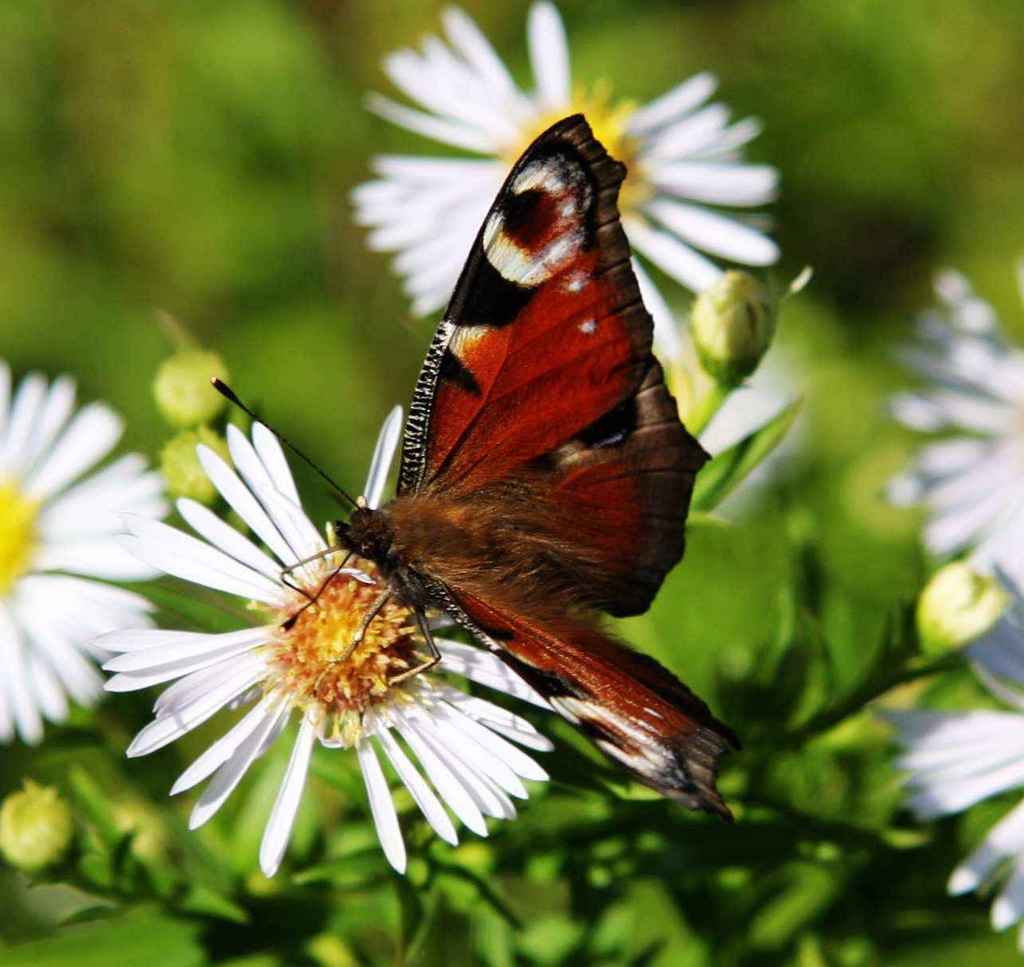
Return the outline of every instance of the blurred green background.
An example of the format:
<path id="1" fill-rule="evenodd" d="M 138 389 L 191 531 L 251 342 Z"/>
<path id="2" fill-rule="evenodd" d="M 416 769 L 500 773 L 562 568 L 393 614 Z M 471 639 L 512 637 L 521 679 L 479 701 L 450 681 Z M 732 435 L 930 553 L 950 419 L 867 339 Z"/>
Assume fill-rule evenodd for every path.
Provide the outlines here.
<path id="1" fill-rule="evenodd" d="M 183 832 L 184 805 L 164 806 L 169 779 L 202 740 L 126 768 L 113 753 L 146 717 L 146 698 L 107 703 L 96 720 L 83 713 L 36 752 L 4 750 L 0 794 L 30 775 L 49 782 L 97 784 L 76 797 L 158 805 L 170 866 L 219 900 L 182 902 L 187 888 L 111 887 L 103 917 L 53 933 L 59 903 L 96 912 L 95 903 L 0 873 L 2 941 L 33 944 L 0 952 L 0 962 L 48 964 L 473 964 L 931 964 L 958 956 L 973 964 L 1015 962 L 1014 937 L 990 933 L 985 899 L 944 897 L 947 874 L 1002 807 L 923 830 L 902 813 L 884 731 L 863 714 L 807 743 L 778 739 L 841 700 L 874 673 L 929 565 L 917 548 L 915 515 L 887 507 L 880 493 L 913 442 L 886 418 L 885 393 L 905 384 L 892 350 L 930 299 L 933 272 L 947 264 L 963 269 L 1019 337 L 1024 331 L 1014 273 L 1024 216 L 1024 7 L 1019 0 L 725 0 L 563 2 L 576 81 L 610 80 L 618 96 L 645 101 L 700 69 L 719 75 L 721 100 L 765 123 L 748 156 L 782 170 L 782 195 L 772 214 L 784 253 L 779 280 L 813 264 L 813 285 L 784 309 L 776 355 L 805 405 L 799 447 L 727 526 L 694 529 L 686 562 L 671 577 L 650 614 L 627 623 L 626 635 L 677 671 L 749 740 L 724 784 L 742 820 L 729 829 L 592 781 L 586 752 L 561 753 L 551 789 L 523 806 L 521 820 L 454 850 L 410 835 L 418 860 L 407 883 L 397 883 L 376 853 L 355 772 L 314 782 L 292 865 L 271 886 L 248 875 L 281 762 L 272 759 L 201 836 Z M 406 403 L 433 323 L 412 318 L 383 256 L 367 253 L 347 200 L 375 151 L 437 150 L 365 113 L 361 100 L 370 88 L 393 94 L 379 66 L 383 54 L 439 29 L 439 4 L 364 0 L 17 2 L 0 5 L 0 352 L 16 369 L 75 373 L 84 398 L 105 397 L 129 418 L 125 444 L 155 456 L 168 437 L 150 396 L 153 372 L 170 350 L 156 310 L 170 311 L 227 361 L 235 386 L 351 489 L 358 489 L 380 420 L 395 402 Z M 464 4 L 524 84 L 526 3 Z M 329 498 L 301 471 L 315 519 L 335 513 Z M 955 675 L 942 688 L 973 701 L 970 683 Z"/>

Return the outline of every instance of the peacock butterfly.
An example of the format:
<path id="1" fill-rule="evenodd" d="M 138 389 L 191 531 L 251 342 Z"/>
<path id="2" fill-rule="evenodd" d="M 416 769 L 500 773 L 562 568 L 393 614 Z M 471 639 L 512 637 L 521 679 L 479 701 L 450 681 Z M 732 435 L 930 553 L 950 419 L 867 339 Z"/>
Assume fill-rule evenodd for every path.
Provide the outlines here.
<path id="1" fill-rule="evenodd" d="M 696 473 L 708 456 L 682 424 L 652 349 L 653 323 L 642 302 L 616 204 L 626 167 L 610 158 L 580 114 L 553 124 L 517 161 L 484 221 L 418 377 L 404 432 L 397 496 L 379 509 L 359 508 L 336 530 L 345 548 L 376 563 L 389 581 L 389 591 L 420 614 L 428 607 L 444 611 L 545 696 L 553 707 L 642 782 L 672 799 L 732 818 L 715 785 L 719 757 L 738 740 L 699 698 L 654 659 L 630 650 L 601 628 L 600 613 L 626 617 L 644 612 L 684 550 L 684 526 Z"/>
<path id="2" fill-rule="evenodd" d="M 413 674 L 440 660 L 424 613 L 442 610 L 540 692 L 552 706 L 644 784 L 690 807 L 733 818 L 715 786 L 720 756 L 739 741 L 696 695 L 654 659 L 631 650 L 601 628 L 601 615 L 628 616 L 644 612 L 684 550 L 684 526 L 696 474 L 709 456 L 683 426 L 652 349 L 653 323 L 642 302 L 616 203 L 626 167 L 610 158 L 581 114 L 554 123 L 517 161 L 484 221 L 418 377 L 405 426 L 397 496 L 378 509 L 357 505 L 348 521 L 335 523 L 335 536 L 343 549 L 375 563 L 388 583 L 345 654 L 350 654 L 390 595 L 414 610 L 432 658 Z"/>

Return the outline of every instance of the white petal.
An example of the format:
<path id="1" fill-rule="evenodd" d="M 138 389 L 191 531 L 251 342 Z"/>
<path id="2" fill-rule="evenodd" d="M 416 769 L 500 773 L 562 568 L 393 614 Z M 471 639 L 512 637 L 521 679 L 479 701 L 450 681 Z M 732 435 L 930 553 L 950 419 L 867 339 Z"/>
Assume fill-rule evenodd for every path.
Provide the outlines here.
<path id="1" fill-rule="evenodd" d="M 296 504 L 302 505 L 286 458 L 281 445 L 276 435 L 262 423 L 256 422 L 253 426 L 251 432 L 253 444 L 258 455 L 277 489 Z"/>
<path id="2" fill-rule="evenodd" d="M 434 116 L 402 105 L 378 94 L 372 93 L 366 97 L 366 107 L 379 116 L 411 131 L 450 145 L 485 154 L 493 154 L 498 147 L 488 135 L 481 131 L 460 123 L 441 119 Z"/>
<path id="3" fill-rule="evenodd" d="M 204 824 L 216 814 L 258 755 L 267 736 L 274 731 L 279 718 L 288 714 L 288 706 L 271 709 L 257 705 L 263 710 L 263 715 L 256 728 L 242 739 L 230 755 L 219 767 L 193 807 L 189 819 L 189 829 L 195 830 Z"/>
<path id="4" fill-rule="evenodd" d="M 457 7 L 447 7 L 442 13 L 442 21 L 447 35 L 452 44 L 481 77 L 492 104 L 501 103 L 510 118 L 522 124 L 533 108 L 515 85 L 510 74 L 490 43 L 472 20 Z"/>
<path id="5" fill-rule="evenodd" d="M 265 662 L 258 657 L 247 655 L 236 661 L 233 669 L 222 677 L 220 681 L 190 703 L 181 706 L 172 714 L 159 718 L 142 729 L 129 746 L 126 753 L 130 757 L 146 755 L 159 749 L 199 726 L 234 698 L 260 680 L 265 674 Z"/>
<path id="6" fill-rule="evenodd" d="M 684 161 L 653 165 L 649 172 L 649 179 L 657 187 L 669 193 L 695 201 L 726 206 L 749 207 L 762 205 L 775 200 L 778 181 L 777 169 L 764 165 L 719 164 L 704 162 Z"/>
<path id="7" fill-rule="evenodd" d="M 131 534 L 123 539 L 124 546 L 140 559 L 166 573 L 192 582 L 271 605 L 281 606 L 287 595 L 284 588 L 263 575 L 243 565 L 214 547 L 160 522 L 127 515 L 123 519 Z"/>
<path id="8" fill-rule="evenodd" d="M 357 754 L 364 780 L 376 831 L 383 850 L 388 861 L 397 872 L 404 874 L 407 860 L 405 847 L 391 794 L 370 740 L 365 738 L 357 744 Z"/>
<path id="9" fill-rule="evenodd" d="M 680 325 L 652 280 L 636 258 L 632 258 L 632 264 L 644 305 L 653 318 L 655 345 L 659 357 L 669 362 L 679 361 L 683 353 L 683 342 L 680 332 Z"/>
<path id="10" fill-rule="evenodd" d="M 499 706 L 479 698 L 467 695 L 457 689 L 442 685 L 438 690 L 439 695 L 463 712 L 473 718 L 486 724 L 488 728 L 500 732 L 519 744 L 540 751 L 551 751 L 555 745 L 545 736 L 541 735 L 527 720 Z"/>
<path id="11" fill-rule="evenodd" d="M 266 643 L 273 633 L 273 629 L 269 627 L 258 627 L 218 634 L 183 632 L 163 632 L 165 637 L 159 645 L 124 651 L 104 664 L 104 670 L 119 672 L 123 671 L 132 672 L 148 671 L 199 659 L 210 658 L 217 661 Z"/>
<path id="12" fill-rule="evenodd" d="M 247 525 L 270 549 L 281 562 L 294 562 L 294 557 L 290 548 L 265 510 L 241 480 L 219 455 L 201 444 L 197 449 L 198 458 L 204 470 L 217 490 L 233 510 L 244 520 Z"/>
<path id="13" fill-rule="evenodd" d="M 45 717 L 50 721 L 56 723 L 64 721 L 68 713 L 68 702 L 63 688 L 44 657 L 33 651 L 28 654 L 29 672 L 38 706 Z"/>
<path id="14" fill-rule="evenodd" d="M 430 825 L 441 838 L 452 845 L 457 845 L 458 839 L 455 828 L 437 797 L 390 733 L 389 729 L 385 725 L 377 730 L 376 735 L 396 772 Z"/>
<path id="15" fill-rule="evenodd" d="M 441 669 L 457 674 L 550 711 L 551 707 L 545 699 L 498 658 L 481 648 L 446 639 L 435 639 L 442 656 Z"/>
<path id="16" fill-rule="evenodd" d="M 434 715 L 422 714 L 415 718 L 416 727 L 421 736 L 445 762 L 459 779 L 482 813 L 500 819 L 513 819 L 516 813 L 512 802 L 502 789 L 485 773 L 480 770 L 471 754 L 467 754 L 466 743 L 451 744 L 446 738 L 451 732 L 439 727 L 439 721 Z"/>
<path id="17" fill-rule="evenodd" d="M 265 876 L 272 877 L 277 871 L 286 850 L 305 783 L 316 732 L 311 720 L 304 716 L 302 720 L 286 773 L 277 797 L 261 843 L 260 852 L 260 866 Z"/>
<path id="18" fill-rule="evenodd" d="M 236 467 L 248 486 L 267 512 L 276 527 L 291 549 L 291 559 L 285 559 L 285 564 L 293 564 L 298 560 L 309 558 L 325 549 L 325 545 L 319 533 L 302 510 L 301 506 L 277 489 L 270 475 L 250 442 L 239 429 L 230 423 L 226 433 L 229 450 Z"/>
<path id="19" fill-rule="evenodd" d="M 276 721 L 280 710 L 273 707 L 273 698 L 267 697 L 251 709 L 224 735 L 209 746 L 177 779 L 170 790 L 170 795 L 176 795 L 193 787 L 204 780 L 232 756 L 244 740 L 268 719 Z"/>
<path id="20" fill-rule="evenodd" d="M 28 470 L 41 455 L 47 452 L 57 435 L 64 427 L 73 409 L 75 396 L 75 383 L 69 376 L 60 376 L 52 383 L 45 399 L 35 415 L 35 424 L 31 430 L 31 438 L 24 450 L 22 460 L 10 469 L 15 473 L 21 473 Z"/>
<path id="21" fill-rule="evenodd" d="M 64 571 L 88 577 L 120 581 L 148 580 L 159 576 L 159 571 L 126 550 L 121 541 L 108 537 L 96 540 L 86 540 L 45 544 L 38 552 L 33 566 L 36 571 Z"/>
<path id="22" fill-rule="evenodd" d="M 1015 807 L 994 826 L 977 849 L 953 871 L 948 884 L 949 893 L 957 895 L 972 891 L 982 885 L 1004 857 L 1020 855 L 1024 847 L 1024 802 Z"/>
<path id="23" fill-rule="evenodd" d="M 219 518 L 204 506 L 190 499 L 179 499 L 176 504 L 178 512 L 199 536 L 240 563 L 264 575 L 276 584 L 280 583 L 282 570 L 280 566 L 234 528 Z"/>
<path id="24" fill-rule="evenodd" d="M 714 75 L 708 72 L 702 72 L 687 79 L 643 107 L 636 110 L 629 119 L 629 132 L 634 135 L 646 134 L 656 128 L 666 124 L 693 110 L 708 99 L 717 87 L 717 81 Z"/>
<path id="25" fill-rule="evenodd" d="M 652 228 L 641 219 L 634 217 L 623 217 L 622 223 L 630 242 L 636 250 L 677 281 L 694 292 L 700 292 L 714 284 L 723 275 L 722 271 L 709 260 L 681 242 L 678 238 L 664 231 Z"/>
<path id="26" fill-rule="evenodd" d="M 105 456 L 113 447 L 122 433 L 123 423 L 113 410 L 101 403 L 93 403 L 78 411 L 47 455 L 40 461 L 27 480 L 26 489 L 34 499 L 44 500 L 57 493 Z"/>
<path id="27" fill-rule="evenodd" d="M 364 491 L 367 505 L 370 509 L 375 509 L 379 506 L 391 467 L 394 455 L 401 437 L 403 412 L 402 406 L 395 406 L 388 415 L 380 431 L 372 458 Z"/>
<path id="28" fill-rule="evenodd" d="M 9 422 L 0 455 L 0 465 L 17 476 L 30 463 L 30 456 L 35 450 L 33 436 L 37 428 L 39 415 L 44 403 L 47 389 L 46 379 L 39 373 L 35 372 L 23 377 L 14 395 L 10 411 Z"/>
<path id="29" fill-rule="evenodd" d="M 1014 866 L 1013 871 L 1007 883 L 994 902 L 991 911 L 991 922 L 994 930 L 1002 930 L 1024 917 L 1024 867 L 1019 860 Z"/>
<path id="30" fill-rule="evenodd" d="M 500 761 L 518 775 L 534 781 L 547 781 L 550 777 L 541 766 L 520 750 L 448 703 L 442 707 L 451 718 L 457 730 L 472 739 L 487 752 L 493 761 Z M 496 781 L 502 781 L 495 776 Z"/>
<path id="31" fill-rule="evenodd" d="M 3 668 L 3 682 L 0 686 L 6 689 L 13 720 L 18 733 L 24 742 L 33 745 L 41 741 L 43 734 L 42 720 L 34 699 L 24 643 L 18 628 L 8 608 L 0 602 L 0 664 Z"/>
<path id="32" fill-rule="evenodd" d="M 531 6 L 528 16 L 528 40 L 530 61 L 537 87 L 537 96 L 539 107 L 547 112 L 565 108 L 571 97 L 570 82 L 569 50 L 563 22 L 555 6 L 545 0 L 541 0 Z"/>
<path id="33" fill-rule="evenodd" d="M 647 205 L 645 210 L 684 240 L 706 251 L 742 264 L 754 266 L 772 265 L 778 258 L 780 253 L 777 245 L 760 233 L 732 219 L 698 207 L 664 199 L 656 199 Z"/>
<path id="34" fill-rule="evenodd" d="M 730 114 L 728 108 L 721 104 L 712 104 L 658 131 L 644 146 L 644 156 L 652 161 L 669 161 L 682 159 L 712 148 L 724 133 Z"/>
<path id="35" fill-rule="evenodd" d="M 389 717 L 424 768 L 431 782 L 440 795 L 464 825 L 481 836 L 487 837 L 486 823 L 475 801 L 461 781 L 432 747 L 421 735 L 415 723 L 396 707 L 389 710 Z"/>

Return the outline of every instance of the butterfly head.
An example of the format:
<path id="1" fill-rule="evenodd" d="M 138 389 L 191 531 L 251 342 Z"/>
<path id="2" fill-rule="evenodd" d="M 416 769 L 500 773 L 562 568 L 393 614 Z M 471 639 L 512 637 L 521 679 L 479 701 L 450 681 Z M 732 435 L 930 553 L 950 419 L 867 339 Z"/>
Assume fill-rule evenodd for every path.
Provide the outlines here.
<path id="1" fill-rule="evenodd" d="M 339 521 L 334 523 L 333 530 L 339 544 L 360 557 L 373 562 L 385 573 L 391 570 L 389 566 L 394 535 L 390 522 L 384 512 L 361 506 L 355 509 L 347 522 Z"/>

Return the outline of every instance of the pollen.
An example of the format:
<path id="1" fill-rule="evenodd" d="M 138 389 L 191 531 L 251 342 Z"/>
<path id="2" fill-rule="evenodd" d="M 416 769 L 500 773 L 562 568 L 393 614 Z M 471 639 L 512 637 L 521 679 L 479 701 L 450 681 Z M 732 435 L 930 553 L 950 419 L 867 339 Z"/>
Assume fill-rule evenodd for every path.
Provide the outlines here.
<path id="1" fill-rule="evenodd" d="M 278 684 L 299 707 L 317 709 L 325 720 L 324 737 L 346 746 L 358 739 L 363 712 L 375 704 L 395 698 L 395 681 L 424 664 L 423 649 L 416 635 L 413 611 L 390 598 L 381 606 L 380 599 L 385 586 L 379 582 L 369 585 L 345 574 L 334 575 L 327 569 L 328 584 L 305 588 L 314 601 L 299 595 L 281 615 L 280 632 L 269 646 L 278 675 Z M 374 577 L 376 571 L 370 563 L 361 561 L 354 565 Z"/>
<path id="2" fill-rule="evenodd" d="M 27 498 L 13 483 L 0 483 L 0 596 L 6 595 L 18 578 L 29 568 L 37 543 L 36 523 L 39 504 Z"/>
<path id="3" fill-rule="evenodd" d="M 506 159 L 511 166 L 535 138 L 564 116 L 577 112 L 584 114 L 593 131 L 595 138 L 604 145 L 609 155 L 627 166 L 628 174 L 620 190 L 619 207 L 622 214 L 629 214 L 644 204 L 654 192 L 644 173 L 637 139 L 628 132 L 629 121 L 636 109 L 635 101 L 614 99 L 610 82 L 601 79 L 590 88 L 576 86 L 571 102 L 567 107 L 537 117 L 534 124 L 524 130 L 522 139 L 507 152 Z"/>

